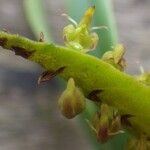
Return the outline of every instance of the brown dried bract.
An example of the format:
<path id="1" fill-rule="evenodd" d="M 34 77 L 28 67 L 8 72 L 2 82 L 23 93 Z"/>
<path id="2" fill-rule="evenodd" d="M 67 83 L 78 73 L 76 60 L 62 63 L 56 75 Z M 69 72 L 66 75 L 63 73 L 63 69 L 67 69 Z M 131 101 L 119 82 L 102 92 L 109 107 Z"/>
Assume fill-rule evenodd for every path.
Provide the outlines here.
<path id="1" fill-rule="evenodd" d="M 123 114 L 125 115 L 121 115 L 121 124 L 126 126 L 131 127 L 132 126 L 129 120 L 128 119 L 134 116 L 130 114 Z"/>
<path id="2" fill-rule="evenodd" d="M 11 49 L 13 49 L 11 50 L 15 52 L 15 55 L 17 55 L 21 56 L 25 58 L 29 58 L 31 56 L 34 51 L 27 51 L 25 48 L 14 46 L 13 45 Z"/>
<path id="3" fill-rule="evenodd" d="M 98 98 L 98 94 L 100 94 L 103 90 L 96 89 L 98 90 L 93 90 L 93 91 L 89 93 L 88 98 L 93 101 L 98 102 L 100 102 L 101 101 L 99 97 Z"/>
<path id="4" fill-rule="evenodd" d="M 9 31 L 7 29 L 3 28 L 2 31 L 5 31 L 3 32 L 9 33 Z"/>
<path id="5" fill-rule="evenodd" d="M 40 37 L 39 42 L 44 42 L 44 33 L 42 32 L 40 32 Z"/>
<path id="6" fill-rule="evenodd" d="M 4 47 L 5 46 L 7 42 L 7 38 L 0 38 L 0 46 Z"/>
<path id="7" fill-rule="evenodd" d="M 65 68 L 66 67 L 62 67 L 57 70 L 55 71 L 44 71 L 40 76 L 38 80 L 38 84 L 41 84 L 39 83 L 45 82 L 52 79 L 54 77 L 60 73 L 62 73 Z"/>

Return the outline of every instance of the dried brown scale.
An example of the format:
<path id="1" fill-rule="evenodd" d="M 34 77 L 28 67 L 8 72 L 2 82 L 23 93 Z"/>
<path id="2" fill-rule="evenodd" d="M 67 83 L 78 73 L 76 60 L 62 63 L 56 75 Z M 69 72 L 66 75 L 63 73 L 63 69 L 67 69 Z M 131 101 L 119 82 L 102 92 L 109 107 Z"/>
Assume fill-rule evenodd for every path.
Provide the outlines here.
<path id="1" fill-rule="evenodd" d="M 126 126 L 131 127 L 132 126 L 129 120 L 128 119 L 134 116 L 130 114 L 124 114 L 126 115 L 122 115 L 121 118 L 121 124 Z"/>
<path id="2" fill-rule="evenodd" d="M 5 31 L 3 32 L 9 33 L 9 31 L 7 29 L 3 28 L 2 31 Z"/>
<path id="3" fill-rule="evenodd" d="M 34 53 L 34 50 L 30 52 L 23 48 L 22 47 L 12 46 L 11 50 L 12 48 L 12 51 L 14 51 L 16 56 L 17 55 L 18 55 L 23 57 L 27 59 Z"/>
<path id="4" fill-rule="evenodd" d="M 42 32 L 41 31 L 40 36 L 39 42 L 44 42 L 44 33 Z"/>
<path id="5" fill-rule="evenodd" d="M 45 82 L 52 79 L 52 78 L 61 73 L 64 71 L 65 67 L 60 67 L 59 69 L 53 72 L 51 71 L 44 71 L 40 76 L 38 80 L 38 84 L 43 83 L 41 82 Z"/>
<path id="6" fill-rule="evenodd" d="M 147 137 L 147 141 L 150 141 L 150 137 Z"/>
<path id="7" fill-rule="evenodd" d="M 7 38 L 0 38 L 0 46 L 5 47 L 5 46 L 7 42 Z"/>
<path id="8" fill-rule="evenodd" d="M 90 94 L 89 92 L 88 98 L 93 101 L 96 102 L 100 102 L 101 101 L 99 97 L 98 98 L 98 94 L 100 94 L 103 90 L 96 89 L 98 90 L 93 90 Z"/>

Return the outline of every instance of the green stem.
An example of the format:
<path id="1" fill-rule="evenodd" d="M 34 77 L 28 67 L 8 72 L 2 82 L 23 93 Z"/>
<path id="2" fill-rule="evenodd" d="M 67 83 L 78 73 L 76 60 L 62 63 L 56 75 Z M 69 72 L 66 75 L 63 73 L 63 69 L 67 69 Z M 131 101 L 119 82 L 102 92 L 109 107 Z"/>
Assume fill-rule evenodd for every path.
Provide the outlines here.
<path id="1" fill-rule="evenodd" d="M 117 37 L 117 33 L 114 21 L 114 19 L 111 0 L 81 0 L 75 0 L 77 1 L 71 0 L 65 0 L 69 16 L 70 14 L 72 18 L 78 21 L 80 20 L 81 16 L 82 13 L 90 6 L 95 5 L 96 7 L 96 11 L 93 19 L 94 25 L 94 26 L 98 26 L 103 25 L 101 26 L 106 26 L 110 29 L 108 31 L 104 29 L 98 30 L 95 32 L 99 34 L 100 40 L 96 50 L 91 52 L 91 54 L 100 57 L 98 56 L 102 55 L 105 51 L 113 49 L 112 48 L 113 45 L 114 47 L 117 43 L 118 38 Z M 88 128 L 84 128 L 88 130 L 86 131 L 90 138 L 92 144 L 93 143 L 95 147 L 95 149 L 112 149 L 112 147 L 116 147 L 116 144 L 108 143 L 107 145 L 103 146 L 96 142 L 96 141 L 92 136 L 91 138 L 91 133 Z M 88 103 L 86 110 L 81 117 L 81 121 L 84 125 L 83 118 L 85 118 L 90 119 L 92 114 L 96 112 L 96 108 L 90 103 L 89 105 Z"/>
<path id="2" fill-rule="evenodd" d="M 112 49 L 112 47 L 116 45 L 118 42 L 118 38 L 116 26 L 114 15 L 113 6 L 113 1 L 111 0 L 88 0 L 90 1 L 90 5 L 95 5 L 96 7 L 96 9 L 95 14 L 93 20 L 94 18 L 94 26 L 107 26 L 108 28 L 108 30 L 104 29 L 98 30 L 96 31 L 98 34 L 100 38 L 100 42 L 98 43 L 97 50 L 97 56 L 100 56 L 105 52 Z M 111 149 L 119 150 L 118 149 L 122 150 L 124 148 L 124 144 L 127 138 L 127 135 L 125 134 L 121 134 L 123 135 L 118 135 L 117 137 L 110 141 Z M 107 149 L 109 149 L 108 147 Z"/>
<path id="3" fill-rule="evenodd" d="M 150 93 L 150 87 L 146 86 L 135 79 L 135 78 L 116 69 L 110 65 L 97 58 L 90 55 L 81 53 L 72 49 L 52 44 L 48 44 L 39 42 L 35 42 L 17 35 L 13 35 L 4 32 L 0 32 L 0 44 L 3 48 L 13 50 L 16 54 L 24 57 L 25 58 L 37 63 L 54 75 L 56 73 L 61 77 L 67 81 L 71 76 L 75 80 L 76 84 L 83 90 L 85 96 L 88 97 L 91 92 L 98 90 L 97 96 L 99 100 L 105 103 L 118 109 L 121 114 L 125 116 L 132 116 L 128 118 L 125 118 L 124 123 L 133 130 L 135 134 L 139 135 L 143 134 L 149 137 L 150 135 L 150 99 L 149 101 Z M 61 72 L 59 72 L 60 68 L 65 68 Z"/>
<path id="4" fill-rule="evenodd" d="M 84 129 L 87 136 L 94 149 L 99 150 L 101 147 L 101 145 L 97 142 L 95 137 L 91 135 L 93 135 L 93 134 L 92 130 L 89 127 L 86 121 L 84 120 L 86 119 L 90 120 L 91 118 L 94 114 L 96 110 L 95 105 L 92 103 L 88 101 L 87 100 L 86 106 L 86 110 L 82 114 L 79 119 L 81 120 L 79 120 L 83 128 Z M 67 9 L 67 13 L 75 20 L 79 22 L 80 22 L 80 20 L 85 11 L 89 6 L 89 2 L 88 2 L 85 0 L 74 0 L 76 1 L 72 0 L 65 0 L 66 7 Z M 98 54 L 95 50 L 94 53 L 94 54 Z"/>

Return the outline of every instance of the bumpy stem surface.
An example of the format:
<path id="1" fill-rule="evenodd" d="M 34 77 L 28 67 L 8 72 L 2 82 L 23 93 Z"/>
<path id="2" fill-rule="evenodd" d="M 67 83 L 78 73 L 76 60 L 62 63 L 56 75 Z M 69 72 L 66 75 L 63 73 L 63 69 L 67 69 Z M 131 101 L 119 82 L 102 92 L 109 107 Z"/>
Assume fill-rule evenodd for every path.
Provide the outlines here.
<path id="1" fill-rule="evenodd" d="M 122 121 L 127 127 L 133 131 L 138 135 L 144 134 L 148 139 L 150 136 L 150 87 L 138 82 L 135 78 L 129 75 L 119 71 L 109 64 L 97 58 L 87 54 L 81 53 L 75 50 L 68 48 L 52 44 L 48 44 L 43 42 L 35 42 L 23 37 L 3 32 L 0 32 L 0 44 L 3 48 L 8 49 L 14 51 L 16 55 L 19 55 L 25 58 L 37 63 L 47 70 L 47 71 L 53 75 L 51 76 L 58 75 L 66 80 L 67 80 L 71 77 L 75 80 L 76 84 L 81 88 L 85 96 L 91 98 L 91 100 L 101 101 L 105 103 L 118 109 L 123 116 Z"/>

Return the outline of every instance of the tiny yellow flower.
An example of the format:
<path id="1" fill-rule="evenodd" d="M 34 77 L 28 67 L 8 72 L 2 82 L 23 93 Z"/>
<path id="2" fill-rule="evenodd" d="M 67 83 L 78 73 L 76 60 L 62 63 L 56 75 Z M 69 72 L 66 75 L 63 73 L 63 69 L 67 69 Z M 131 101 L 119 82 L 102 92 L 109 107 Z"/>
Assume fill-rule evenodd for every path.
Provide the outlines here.
<path id="1" fill-rule="evenodd" d="M 88 8 L 83 17 L 79 23 L 78 25 L 72 18 L 65 14 L 62 15 L 65 16 L 73 23 L 71 24 L 70 24 L 65 27 L 64 28 L 63 32 L 63 36 L 65 43 L 66 46 L 80 51 L 83 52 L 87 52 L 95 49 L 99 40 L 98 34 L 94 32 L 90 32 L 93 30 L 102 28 L 104 27 L 96 27 L 90 28 L 91 20 L 92 22 L 93 15 L 95 11 L 95 6 L 93 6 Z"/>

